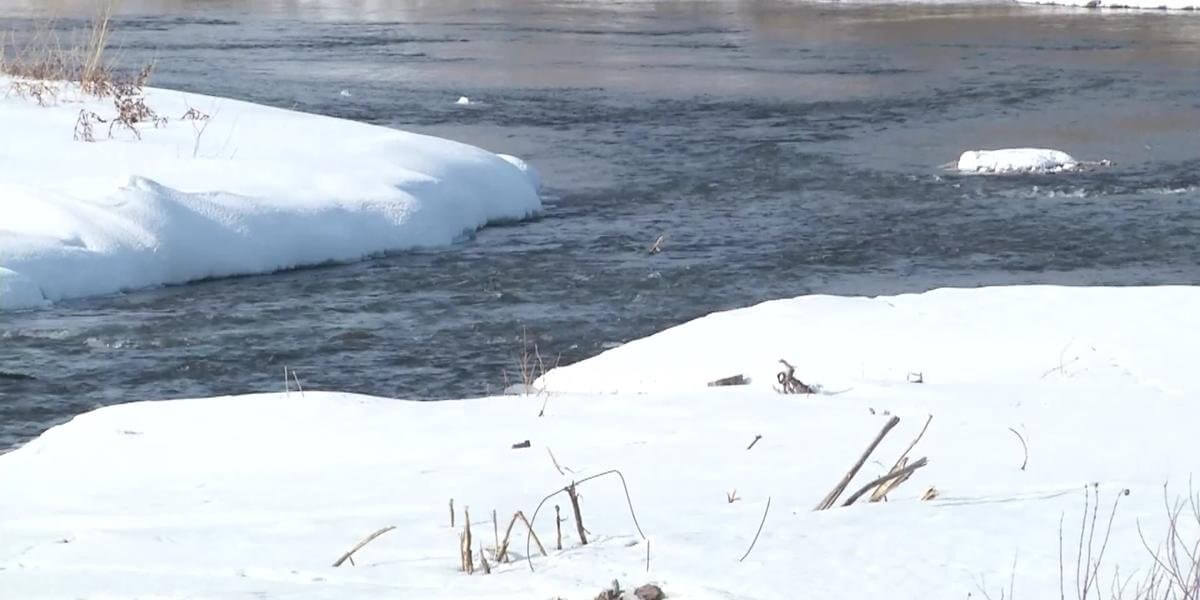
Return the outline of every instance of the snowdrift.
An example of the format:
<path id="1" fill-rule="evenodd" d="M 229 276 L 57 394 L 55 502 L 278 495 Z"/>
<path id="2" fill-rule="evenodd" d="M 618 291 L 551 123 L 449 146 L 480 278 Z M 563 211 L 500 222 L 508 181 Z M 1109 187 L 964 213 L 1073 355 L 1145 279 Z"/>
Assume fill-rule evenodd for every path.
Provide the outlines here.
<path id="1" fill-rule="evenodd" d="M 522 162 L 452 141 L 336 119 L 195 94 L 156 89 L 145 89 L 145 104 L 167 121 L 137 125 L 137 133 L 119 125 L 112 128 L 91 117 L 94 143 L 72 139 L 83 113 L 109 119 L 116 113 L 111 100 L 97 100 L 64 88 L 44 106 L 10 90 L 10 80 L 0 78 L 0 90 L 9 90 L 0 103 L 0 311 L 60 300 L 231 275 L 261 273 L 320 263 L 352 261 L 387 252 L 449 243 L 491 222 L 526 218 L 540 208 L 534 172 Z"/>
<path id="2" fill-rule="evenodd" d="M 1164 501 L 1186 493 L 1200 446 L 1194 430 L 1200 416 L 1189 360 L 1196 355 L 1195 288 L 1081 289 L 1034 287 L 939 291 L 887 299 L 804 297 L 716 314 L 551 373 L 548 381 L 643 392 L 605 395 L 571 393 L 418 403 L 313 391 L 120 405 L 81 415 L 0 459 L 0 583 L 11 598 L 420 598 L 590 599 L 616 577 L 626 589 L 654 581 L 672 598 L 711 600 L 867 597 L 916 598 L 1010 597 L 1010 581 L 1021 597 L 1058 597 L 1060 541 L 1064 541 L 1066 593 L 1074 598 L 1076 550 L 1085 524 L 1084 489 L 1102 496 L 1093 562 L 1106 541 L 1096 577 L 1108 587 L 1117 572 L 1138 582 L 1153 564 L 1138 532 L 1155 548 L 1167 533 Z M 933 415 L 910 457 L 930 460 L 884 502 L 813 511 L 890 417 L 901 419 L 849 486 L 848 492 L 883 474 Z M 548 556 L 530 544 L 531 573 L 522 526 L 513 528 L 512 562 L 496 563 L 492 551 L 515 510 L 530 516 L 546 493 L 613 467 L 622 470 L 644 539 L 632 520 L 620 482 L 611 475 L 579 485 L 589 544 L 580 545 L 566 497 L 551 498 L 533 522 Z M 795 362 L 800 377 L 823 383 L 838 374 L 849 389 L 837 395 L 778 395 L 764 379 L 780 356 Z M 476 558 L 482 546 L 494 573 L 470 576 L 458 571 L 464 506 L 470 510 Z M 331 567 L 336 558 L 370 533 L 390 524 L 398 527 L 355 553 L 355 566 Z M 750 387 L 704 388 L 705 379 L 741 371 L 755 376 Z M 554 504 L 562 508 L 562 550 L 555 549 Z M 925 384 L 907 383 L 903 370 L 925 369 Z M 459 516 L 451 528 L 447 505 L 452 497 Z M 492 533 L 491 510 L 498 511 L 498 534 Z M 1119 498 L 1109 533 L 1108 513 Z"/>

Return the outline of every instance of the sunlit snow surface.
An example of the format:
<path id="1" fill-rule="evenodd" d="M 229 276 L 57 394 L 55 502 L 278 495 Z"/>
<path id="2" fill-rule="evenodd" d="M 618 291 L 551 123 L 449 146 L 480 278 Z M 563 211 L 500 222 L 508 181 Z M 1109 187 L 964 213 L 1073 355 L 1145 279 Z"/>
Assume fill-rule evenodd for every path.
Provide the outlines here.
<path id="1" fill-rule="evenodd" d="M 146 90 L 145 104 L 167 121 L 137 124 L 135 132 L 113 122 L 113 101 L 90 98 L 62 85 L 46 106 L 14 92 L 0 98 L 0 244 L 0 309 L 25 308 L 47 302 L 228 275 L 259 273 L 328 262 L 351 261 L 391 251 L 446 244 L 493 221 L 523 219 L 541 208 L 534 181 L 501 157 L 472 146 L 433 137 L 225 99 L 157 89 Z M 73 139 L 83 114 L 92 123 L 91 142 Z M 0 89 L 9 89 L 10 81 L 0 78 Z"/>
<path id="2" fill-rule="evenodd" d="M 1200 446 L 1194 363 L 1200 289 L 1015 287 L 953 290 L 880 298 L 802 297 L 711 315 L 548 374 L 546 381 L 575 392 L 424 403 L 309 391 L 110 406 L 81 416 L 0 459 L 0 587 L 9 598 L 417 598 L 586 599 L 617 578 L 627 589 L 654 580 L 673 598 L 727 600 L 866 597 L 917 598 L 1012 597 L 1055 597 L 1059 588 L 1059 542 L 1064 539 L 1065 589 L 1072 588 L 1086 487 L 1096 482 L 1103 500 L 1094 550 L 1107 538 L 1099 578 L 1144 574 L 1152 561 L 1137 531 L 1155 548 L 1166 533 L 1163 496 L 1186 492 Z M 892 415 L 901 420 L 848 487 L 848 493 L 889 469 L 931 416 L 933 421 L 909 458 L 928 457 L 928 464 L 881 503 L 812 511 Z M 543 496 L 573 481 L 614 468 L 623 473 L 644 539 L 631 518 L 619 480 L 611 475 L 579 485 L 589 545 L 580 545 L 568 500 L 560 495 L 543 505 L 534 524 L 549 557 L 534 554 L 530 572 L 521 525 L 513 528 L 512 563 L 494 564 L 491 510 L 497 510 L 500 537 L 515 510 L 532 516 Z M 468 506 L 476 552 L 487 552 L 493 575 L 459 573 L 459 535 Z M 770 388 L 781 357 L 797 366 L 796 376 L 828 391 L 814 396 L 778 395 Z M 354 565 L 330 565 L 361 538 L 389 524 L 399 527 L 357 552 Z M 747 387 L 707 388 L 705 382 L 741 372 L 753 380 Z M 554 505 L 564 516 L 562 550 L 555 549 Z M 770 500 L 763 533 L 744 562 L 738 562 L 750 545 Z M 459 512 L 454 529 L 449 522 L 450 499 Z M 1110 536 L 1106 517 L 1119 496 Z M 918 500 L 933 486 L 936 499 Z"/>

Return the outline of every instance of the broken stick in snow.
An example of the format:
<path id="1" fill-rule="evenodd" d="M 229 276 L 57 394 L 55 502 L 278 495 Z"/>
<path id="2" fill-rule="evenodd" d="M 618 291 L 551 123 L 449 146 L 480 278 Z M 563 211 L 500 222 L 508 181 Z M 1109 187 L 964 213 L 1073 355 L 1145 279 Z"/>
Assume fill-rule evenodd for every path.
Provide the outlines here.
<path id="1" fill-rule="evenodd" d="M 927 464 L 927 458 L 924 457 L 907 466 L 899 470 L 890 472 L 874 480 L 867 484 L 850 496 L 842 506 L 849 506 L 869 490 L 874 487 L 898 478 L 906 479 L 911 473 Z"/>
<path id="2" fill-rule="evenodd" d="M 587 540 L 581 514 L 578 497 L 576 489 L 576 485 L 573 481 L 572 485 L 567 486 L 566 490 L 570 500 L 575 518 L 578 534 L 580 539 L 581 545 L 587 545 Z"/>
<path id="3" fill-rule="evenodd" d="M 340 557 L 332 566 L 337 568 L 347 560 L 351 560 L 353 565 L 352 555 L 357 551 L 370 542 L 387 532 L 397 528 L 394 526 L 387 526 L 376 531 L 361 541 Z"/>
<path id="4" fill-rule="evenodd" d="M 850 470 L 845 474 L 841 480 L 813 510 L 824 510 L 833 506 L 846 487 L 865 463 L 871 454 L 881 442 L 886 435 L 899 423 L 899 418 L 893 416 L 884 426 L 877 436 Z"/>
<path id="5" fill-rule="evenodd" d="M 889 471 L 889 473 L 903 469 L 907 464 L 907 457 L 909 453 L 922 438 L 926 431 L 932 419 L 932 415 L 930 414 L 920 432 L 909 445 Z M 869 498 L 870 502 L 877 502 L 884 499 L 891 490 L 897 487 L 907 479 L 907 475 L 906 477 L 889 479 L 884 483 L 879 485 Z"/>

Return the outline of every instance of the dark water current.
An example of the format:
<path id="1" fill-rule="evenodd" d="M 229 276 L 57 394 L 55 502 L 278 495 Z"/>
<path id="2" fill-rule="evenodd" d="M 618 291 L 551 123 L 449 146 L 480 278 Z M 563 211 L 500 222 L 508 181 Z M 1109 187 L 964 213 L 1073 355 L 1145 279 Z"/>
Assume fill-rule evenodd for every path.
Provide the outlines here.
<path id="1" fill-rule="evenodd" d="M 546 211 L 538 221 L 487 228 L 459 245 L 347 265 L 215 281 L 61 304 L 45 310 L 0 314 L 0 448 L 11 447 L 82 411 L 114 402 L 280 390 L 283 365 L 294 366 L 308 389 L 334 389 L 416 399 L 442 399 L 496 392 L 514 377 L 524 328 L 548 361 L 571 362 L 711 311 L 807 293 L 890 294 L 942 286 L 1038 282 L 1078 284 L 1196 283 L 1200 276 L 1200 14 L 1119 13 L 997 5 L 905 6 L 818 5 L 776 2 L 329 1 L 127 0 L 116 24 L 114 47 L 124 66 L 156 61 L 155 85 L 255 101 L 449 137 L 527 158 L 544 174 Z M 1060 176 L 959 177 L 938 169 L 964 149 L 1026 145 L 1056 147 L 1086 159 L 1111 158 L 1114 168 Z M 74 2 L 0 1 L 0 28 L 26 34 L 52 13 L 64 37 L 86 12 Z M 665 253 L 648 257 L 646 247 L 665 233 Z M 453 104 L 461 94 L 476 101 L 468 107 Z"/>

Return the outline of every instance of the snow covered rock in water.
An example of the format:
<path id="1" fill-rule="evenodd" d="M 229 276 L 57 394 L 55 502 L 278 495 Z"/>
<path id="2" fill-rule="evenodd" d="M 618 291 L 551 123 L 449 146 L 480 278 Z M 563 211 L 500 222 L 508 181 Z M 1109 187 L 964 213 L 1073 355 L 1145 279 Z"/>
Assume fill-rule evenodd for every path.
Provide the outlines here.
<path id="1" fill-rule="evenodd" d="M 14 96 L 0 99 L 0 246 L 0 309 L 31 307 L 46 302 L 230 275 L 261 273 L 330 262 L 344 262 L 405 249 L 448 244 L 489 223 L 527 218 L 541 208 L 534 179 L 514 161 L 460 142 L 232 100 L 158 89 L 145 89 L 145 104 L 167 120 L 164 126 L 138 125 L 140 140 L 123 128 L 97 131 L 95 143 L 71 140 L 81 109 L 111 118 L 112 104 L 64 88 L 50 107 Z M 203 127 L 183 116 L 197 112 L 207 115 Z M 0 76 L 0 90 L 9 82 Z"/>
<path id="2" fill-rule="evenodd" d="M 0 267 L 0 310 L 36 307 L 47 303 L 38 285 L 31 279 L 19 273 Z"/>
<path id="3" fill-rule="evenodd" d="M 957 163 L 957 168 L 960 172 L 979 173 L 1047 173 L 1071 170 L 1079 166 L 1079 162 L 1070 155 L 1059 150 L 1035 148 L 1013 148 L 994 150 L 975 150 L 963 152 Z"/>
<path id="4" fill-rule="evenodd" d="M 471 100 L 468 97 L 464 96 L 460 96 L 456 102 L 457 105 L 467 105 L 471 104 Z"/>

